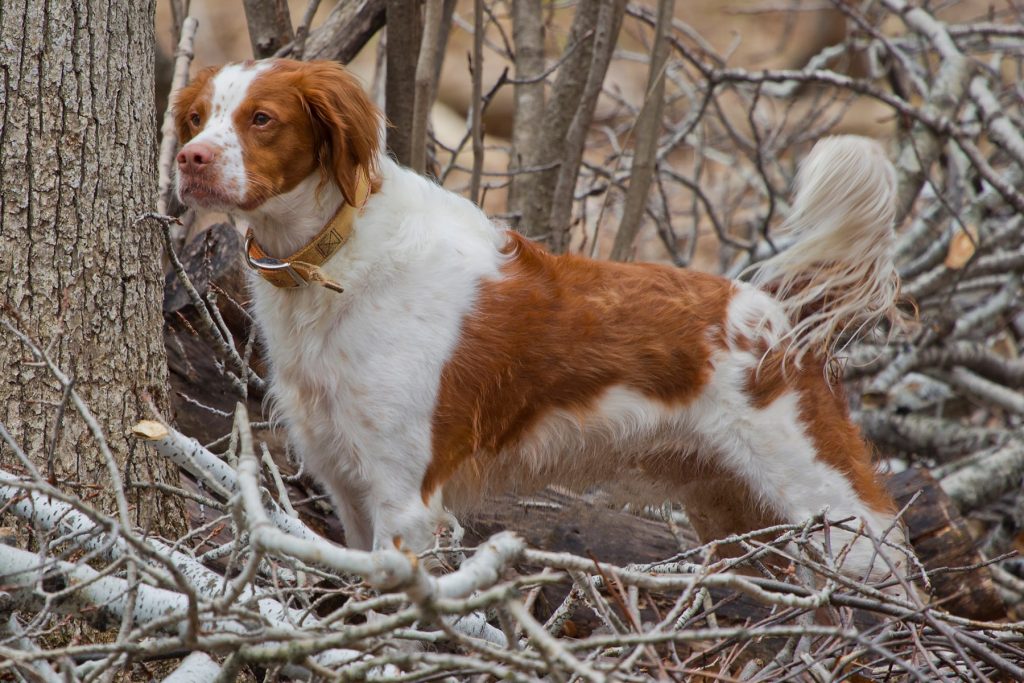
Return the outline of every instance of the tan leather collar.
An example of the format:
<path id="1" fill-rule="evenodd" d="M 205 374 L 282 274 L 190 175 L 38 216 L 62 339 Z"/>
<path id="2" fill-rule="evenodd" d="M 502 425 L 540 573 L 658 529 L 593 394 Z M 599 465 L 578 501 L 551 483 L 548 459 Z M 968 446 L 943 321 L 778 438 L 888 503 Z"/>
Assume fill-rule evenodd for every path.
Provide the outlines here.
<path id="1" fill-rule="evenodd" d="M 351 237 L 355 216 L 369 196 L 369 183 L 361 178 L 357 190 L 357 196 L 363 197 L 359 208 L 343 202 L 336 213 L 310 242 L 289 257 L 282 259 L 270 257 L 255 239 L 252 229 L 247 232 L 245 243 L 245 256 L 247 264 L 268 282 L 279 288 L 302 288 L 314 283 L 339 293 L 344 290 L 338 283 L 326 277 L 320 269 Z"/>

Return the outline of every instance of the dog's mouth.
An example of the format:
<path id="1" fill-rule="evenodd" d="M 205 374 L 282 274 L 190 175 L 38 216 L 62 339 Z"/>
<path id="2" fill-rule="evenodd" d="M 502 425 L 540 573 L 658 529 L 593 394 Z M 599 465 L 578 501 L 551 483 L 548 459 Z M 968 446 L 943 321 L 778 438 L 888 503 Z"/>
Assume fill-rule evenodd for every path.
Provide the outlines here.
<path id="1" fill-rule="evenodd" d="M 238 204 L 237 198 L 230 196 L 221 186 L 206 179 L 184 176 L 179 176 L 178 189 L 178 195 L 182 202 L 191 206 L 209 209 L 224 209 L 235 208 Z"/>

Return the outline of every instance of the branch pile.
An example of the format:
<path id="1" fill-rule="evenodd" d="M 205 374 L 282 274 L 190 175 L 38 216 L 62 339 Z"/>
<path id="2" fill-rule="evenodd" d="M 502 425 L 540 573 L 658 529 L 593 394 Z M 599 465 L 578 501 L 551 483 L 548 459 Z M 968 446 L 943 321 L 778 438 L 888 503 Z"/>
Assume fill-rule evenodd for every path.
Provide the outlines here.
<path id="1" fill-rule="evenodd" d="M 165 680 L 235 680 L 244 666 L 272 681 L 283 677 L 389 681 L 480 676 L 529 681 L 540 677 L 639 680 L 654 675 L 683 678 L 696 673 L 740 674 L 746 681 L 805 675 L 825 679 L 853 673 L 945 677 L 1024 676 L 1019 624 L 972 621 L 923 604 L 911 590 L 906 598 L 839 574 L 845 549 L 812 543 L 812 532 L 845 526 L 849 520 L 815 519 L 720 541 L 739 544 L 748 552 L 738 560 L 714 561 L 713 547 L 692 548 L 656 564 L 617 566 L 570 554 L 530 549 L 513 533 L 500 532 L 473 549 L 441 544 L 419 558 L 393 550 L 367 552 L 346 549 L 320 536 L 292 513 L 283 487 L 272 497 L 264 485 L 281 480 L 270 459 L 259 459 L 245 407 L 237 404 L 230 450 L 224 458 L 158 421 L 139 422 L 133 432 L 201 482 L 200 492 L 181 492 L 213 512 L 211 522 L 174 541 L 153 538 L 49 484 L 5 431 L 3 438 L 21 462 L 22 473 L 0 472 L 0 498 L 4 511 L 24 521 L 34 534 L 35 551 L 0 545 L 1 600 L 9 614 L 1 647 L 5 669 L 32 680 L 106 680 L 124 666 L 184 657 Z M 70 617 L 103 629 L 119 623 L 110 641 L 43 645 L 54 624 Z M 725 623 L 724 608 L 739 597 L 757 604 L 761 612 L 741 624 Z M 564 587 L 562 601 L 540 619 L 536 602 L 542 590 Z M 588 634 L 576 633 L 572 618 L 584 607 L 597 615 L 601 625 Z M 219 524 L 233 529 L 226 546 L 199 552 Z M 769 567 L 781 560 L 792 561 L 796 571 L 774 576 Z M 432 574 L 430 566 L 448 566 L 447 573 Z M 42 350 L 30 348 L 45 363 Z"/>

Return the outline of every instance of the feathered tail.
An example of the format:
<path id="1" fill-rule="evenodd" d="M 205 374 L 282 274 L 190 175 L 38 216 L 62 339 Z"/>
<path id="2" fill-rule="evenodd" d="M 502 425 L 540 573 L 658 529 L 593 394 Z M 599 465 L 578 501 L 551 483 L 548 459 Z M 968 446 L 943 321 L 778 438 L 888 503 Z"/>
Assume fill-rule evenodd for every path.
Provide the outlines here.
<path id="1" fill-rule="evenodd" d="M 792 247 L 748 269 L 753 283 L 769 293 L 780 302 L 791 323 L 788 358 L 798 361 L 808 351 L 825 358 L 866 330 L 870 330 L 884 318 L 894 322 L 899 284 L 893 260 L 896 183 L 895 170 L 878 142 L 858 136 L 838 136 L 820 140 L 800 166 L 796 181 L 796 194 L 790 215 L 778 232 L 795 238 Z"/>

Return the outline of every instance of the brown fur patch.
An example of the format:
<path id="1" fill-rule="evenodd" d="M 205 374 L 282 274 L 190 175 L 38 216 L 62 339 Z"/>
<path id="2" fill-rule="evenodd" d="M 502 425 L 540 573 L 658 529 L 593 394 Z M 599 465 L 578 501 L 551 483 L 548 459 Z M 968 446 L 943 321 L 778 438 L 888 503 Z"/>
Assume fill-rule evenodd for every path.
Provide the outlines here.
<path id="1" fill-rule="evenodd" d="M 327 61 L 300 62 L 292 60 L 277 60 L 271 69 L 255 79 L 234 115 L 234 124 L 242 142 L 244 163 L 252 189 L 246 202 L 256 207 L 266 199 L 289 191 L 318 168 L 338 185 L 347 203 L 357 205 L 364 198 L 355 196 L 359 178 L 363 173 L 369 179 L 373 190 L 380 188 L 376 160 L 379 149 L 379 112 L 356 79 L 338 63 Z M 268 113 L 272 120 L 264 126 L 253 125 L 253 117 L 258 112 Z"/>
<path id="2" fill-rule="evenodd" d="M 474 312 L 465 320 L 459 345 L 444 369 L 433 422 L 432 459 L 421 488 L 425 501 L 466 461 L 478 453 L 495 454 L 521 438 L 551 410 L 585 412 L 610 386 L 623 386 L 664 403 L 683 406 L 697 396 L 710 377 L 712 345 L 724 342 L 723 324 L 733 284 L 720 277 L 660 265 L 599 262 L 575 256 L 554 256 L 516 234 L 510 234 L 509 248 L 515 255 L 504 268 L 504 279 L 484 283 Z"/>
<path id="3" fill-rule="evenodd" d="M 464 322 L 460 343 L 444 369 L 433 422 L 432 458 L 420 490 L 425 501 L 458 472 L 457 487 L 462 494 L 486 490 L 488 477 L 515 472 L 516 464 L 489 460 L 522 440 L 544 417 L 557 410 L 584 416 L 609 387 L 621 386 L 668 405 L 682 407 L 698 396 L 712 375 L 711 353 L 726 346 L 726 314 L 734 286 L 726 279 L 697 272 L 654 265 L 599 262 L 574 256 L 554 256 L 516 234 L 510 234 L 509 250 L 515 255 L 503 268 L 503 279 L 483 283 L 475 309 Z M 893 503 L 879 483 L 866 446 L 849 417 L 843 392 L 827 383 L 821 362 L 807 357 L 799 369 L 781 366 L 781 353 L 773 351 L 748 379 L 747 390 L 754 408 L 763 409 L 789 389 L 799 394 L 799 417 L 821 460 L 843 474 L 866 505 L 879 512 L 893 512 Z M 699 453 L 684 457 L 695 444 L 681 444 L 679 453 L 647 458 L 643 470 L 658 481 L 668 477 L 687 490 L 687 507 L 714 521 L 702 524 L 712 537 L 781 521 L 754 502 L 748 489 L 732 474 L 715 470 L 713 454 Z M 759 345 L 748 340 L 732 340 L 751 348 Z"/>

